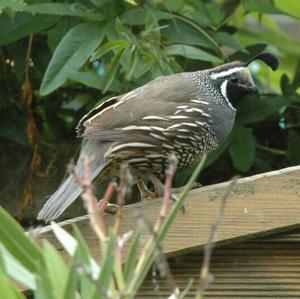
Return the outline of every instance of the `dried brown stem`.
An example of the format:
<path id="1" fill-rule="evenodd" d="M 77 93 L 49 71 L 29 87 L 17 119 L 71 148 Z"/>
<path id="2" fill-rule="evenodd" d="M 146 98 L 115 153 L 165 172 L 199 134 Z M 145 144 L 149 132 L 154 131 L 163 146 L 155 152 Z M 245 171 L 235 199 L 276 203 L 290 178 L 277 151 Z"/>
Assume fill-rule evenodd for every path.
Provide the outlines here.
<path id="1" fill-rule="evenodd" d="M 201 299 L 204 292 L 210 282 L 210 265 L 211 257 L 214 246 L 214 240 L 220 223 L 224 213 L 226 202 L 238 178 L 239 177 L 234 177 L 231 182 L 221 200 L 221 202 L 219 210 L 211 225 L 211 230 L 209 236 L 208 241 L 204 249 L 204 253 L 203 262 L 200 275 L 199 285 L 198 285 L 195 298 L 197 299 Z"/>
<path id="2" fill-rule="evenodd" d="M 125 202 L 126 195 L 128 192 L 128 190 L 132 180 L 128 165 L 127 166 L 126 164 L 121 166 L 120 182 L 117 194 L 117 218 L 115 224 L 115 231 L 117 235 L 119 234 L 122 220 L 123 218 L 123 206 Z"/>
<path id="3" fill-rule="evenodd" d="M 167 214 L 168 209 L 172 201 L 171 199 L 172 193 L 172 186 L 173 178 L 174 178 L 177 167 L 177 161 L 175 156 L 171 155 L 169 159 L 169 165 L 168 169 L 166 173 L 166 179 L 164 187 L 164 196 L 162 205 L 160 211 L 159 216 L 154 226 L 154 232 L 158 232 Z"/>
<path id="4" fill-rule="evenodd" d="M 91 165 L 92 161 L 88 157 L 84 157 L 84 170 L 82 179 L 78 174 L 75 167 L 73 167 L 72 172 L 74 177 L 76 181 L 83 189 L 82 197 L 86 204 L 87 209 L 90 216 L 91 225 L 96 234 L 99 238 L 101 242 L 105 242 L 107 237 L 105 221 L 104 216 L 104 212 L 103 208 L 104 204 L 99 206 L 96 198 L 93 192 L 92 184 Z M 110 186 L 106 192 L 106 196 L 104 202 L 108 202 L 112 193 L 112 186 Z"/>

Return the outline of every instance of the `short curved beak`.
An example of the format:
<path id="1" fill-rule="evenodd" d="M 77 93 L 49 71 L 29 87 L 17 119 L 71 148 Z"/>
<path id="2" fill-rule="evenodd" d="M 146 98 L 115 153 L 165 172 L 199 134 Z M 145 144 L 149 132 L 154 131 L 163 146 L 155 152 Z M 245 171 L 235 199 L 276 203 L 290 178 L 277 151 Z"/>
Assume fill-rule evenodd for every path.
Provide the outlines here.
<path id="1" fill-rule="evenodd" d="M 242 84 L 242 88 L 248 93 L 254 93 L 254 94 L 259 92 L 259 91 L 257 87 L 254 83 L 249 83 L 251 84 L 243 85 Z"/>

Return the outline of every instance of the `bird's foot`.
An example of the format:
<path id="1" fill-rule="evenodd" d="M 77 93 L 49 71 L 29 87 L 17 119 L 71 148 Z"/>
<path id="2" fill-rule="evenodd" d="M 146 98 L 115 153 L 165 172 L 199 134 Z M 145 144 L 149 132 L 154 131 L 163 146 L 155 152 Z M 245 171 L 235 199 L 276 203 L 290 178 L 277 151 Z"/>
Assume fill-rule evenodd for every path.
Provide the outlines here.
<path id="1" fill-rule="evenodd" d="M 101 210 L 102 208 L 104 212 L 111 214 L 116 214 L 118 209 L 119 209 L 119 205 L 115 204 L 108 203 L 108 202 L 102 199 L 98 202 L 99 209 L 100 208 Z"/>
<path id="2" fill-rule="evenodd" d="M 159 197 L 159 195 L 155 192 L 150 191 L 147 187 L 142 179 L 141 179 L 137 181 L 137 186 L 140 192 L 141 196 L 142 199 L 151 200 Z"/>

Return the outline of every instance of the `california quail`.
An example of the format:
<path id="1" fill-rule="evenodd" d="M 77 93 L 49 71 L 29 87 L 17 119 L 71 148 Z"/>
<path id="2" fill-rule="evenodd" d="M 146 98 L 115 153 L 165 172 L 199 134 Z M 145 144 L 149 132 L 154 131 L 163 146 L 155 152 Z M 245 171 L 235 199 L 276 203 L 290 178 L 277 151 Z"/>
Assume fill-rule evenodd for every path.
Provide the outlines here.
<path id="1" fill-rule="evenodd" d="M 92 174 L 93 178 L 106 176 L 106 174 L 117 175 L 121 164 L 125 162 L 130 166 L 133 176 L 136 180 L 142 175 L 148 175 L 150 179 L 159 177 L 166 170 L 169 154 L 175 154 L 178 161 L 178 168 L 182 169 L 198 160 L 205 154 L 217 148 L 228 136 L 233 126 L 236 113 L 235 105 L 241 97 L 257 89 L 248 68 L 249 63 L 256 59 L 262 60 L 274 70 L 278 68 L 279 62 L 276 57 L 268 53 L 261 53 L 247 62 L 235 61 L 211 69 L 193 72 L 180 73 L 157 78 L 145 85 L 123 95 L 110 98 L 96 107 L 81 119 L 77 127 L 77 135 L 83 138 L 80 156 L 77 162 L 77 168 L 80 174 L 83 170 L 83 157 L 89 157 L 93 158 Z M 46 221 L 57 218 L 80 194 L 82 190 L 75 182 L 71 174 L 50 198 L 39 213 L 38 218 Z"/>

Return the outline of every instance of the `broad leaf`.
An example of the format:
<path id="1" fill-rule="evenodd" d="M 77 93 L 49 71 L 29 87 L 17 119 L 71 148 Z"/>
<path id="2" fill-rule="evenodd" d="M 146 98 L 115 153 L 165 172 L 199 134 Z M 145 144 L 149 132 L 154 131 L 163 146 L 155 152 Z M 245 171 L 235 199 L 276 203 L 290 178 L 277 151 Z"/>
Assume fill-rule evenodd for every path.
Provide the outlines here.
<path id="1" fill-rule="evenodd" d="M 213 37 L 218 43 L 240 51 L 248 54 L 248 51 L 241 45 L 237 39 L 228 33 L 226 32 L 218 32 L 214 34 Z"/>
<path id="2" fill-rule="evenodd" d="M 12 19 L 6 15 L 2 14 L 0 18 L 0 29 L 1 27 L 0 36 L 0 45 L 7 44 L 22 38 L 29 35 L 33 33 L 40 32 L 40 31 L 49 27 L 55 24 L 59 19 L 58 17 L 54 16 L 34 16 L 30 14 L 24 13 L 17 13 L 13 19 Z"/>
<path id="3" fill-rule="evenodd" d="M 130 45 L 128 41 L 129 40 L 121 39 L 114 39 L 109 41 L 103 45 L 93 53 L 91 60 L 92 61 L 100 58 L 105 54 L 114 49 L 117 50 L 123 49 L 129 47 Z"/>
<path id="4" fill-rule="evenodd" d="M 283 12 L 274 5 L 272 0 L 242 0 L 242 4 L 245 9 L 246 10 L 252 12 L 256 12 L 268 14 L 282 14 Z"/>
<path id="5" fill-rule="evenodd" d="M 209 2 L 205 3 L 204 1 L 194 0 L 190 0 L 193 4 L 196 9 L 195 10 L 191 15 L 191 18 L 196 21 L 196 22 L 202 26 L 208 27 L 209 26 L 219 26 L 222 21 L 223 21 L 224 17 L 224 11 L 220 9 L 217 8 L 219 7 L 214 7 L 214 5 L 209 6 Z"/>
<path id="6" fill-rule="evenodd" d="M 15 1 L 9 0 L 1 0 L 0 3 L 0 12 L 2 13 L 3 10 L 7 8 L 11 9 L 12 10 L 20 10 L 26 5 L 24 1 L 25 0 L 13 0 Z"/>
<path id="7" fill-rule="evenodd" d="M 245 97 L 239 104 L 237 108 L 237 121 L 242 124 L 246 124 L 255 123 L 263 120 L 269 117 L 274 116 L 279 116 L 279 111 L 285 104 L 284 98 L 276 95 L 272 96 L 262 96 L 258 97 L 257 95 L 252 95 L 254 96 Z"/>
<path id="8" fill-rule="evenodd" d="M 190 45 L 196 45 L 205 47 L 219 52 L 219 48 L 216 42 L 204 31 L 200 27 L 198 31 L 195 27 L 194 27 L 181 20 L 176 20 L 176 24 L 173 20 L 166 22 L 166 28 L 163 28 L 161 31 L 162 36 L 166 38 L 168 43 L 172 43 Z"/>
<path id="9" fill-rule="evenodd" d="M 81 4 L 77 3 L 72 4 L 64 3 L 43 3 L 39 4 L 29 5 L 21 8 L 20 10 L 24 12 L 29 12 L 35 14 L 60 15 L 58 16 L 74 16 L 89 19 L 101 21 L 104 19 L 103 14 L 99 13 L 96 13 L 92 11 L 88 8 Z"/>
<path id="10" fill-rule="evenodd" d="M 283 0 L 285 1 L 279 0 L 274 0 L 276 7 L 282 11 L 299 19 L 300 17 L 300 8 L 299 1 L 291 0 Z"/>
<path id="11" fill-rule="evenodd" d="M 218 63 L 221 63 L 222 61 L 223 60 L 218 57 L 213 55 L 203 50 L 191 46 L 176 44 L 174 45 L 169 46 L 165 49 L 165 53 L 168 55 L 178 55 L 193 59 Z"/>
<path id="12" fill-rule="evenodd" d="M 43 79 L 40 91 L 42 95 L 47 95 L 65 83 L 69 75 L 74 71 L 78 70 L 87 60 L 93 52 L 99 45 L 102 41 L 104 37 L 104 31 L 101 23 L 82 23 L 72 28 L 65 36 L 56 49 L 49 64 Z"/>
<path id="13" fill-rule="evenodd" d="M 229 148 L 229 152 L 234 165 L 236 168 L 245 173 L 252 165 L 254 161 L 255 157 L 255 146 L 256 142 L 254 136 L 250 130 L 242 125 L 236 124 L 233 130 L 233 138 L 231 144 Z"/>
<path id="14" fill-rule="evenodd" d="M 121 21 L 125 24 L 132 25 L 144 25 L 147 14 L 152 14 L 154 18 L 155 17 L 157 21 L 165 19 L 169 19 L 172 18 L 172 15 L 166 12 L 154 9 L 148 8 L 147 9 L 141 8 L 136 8 L 138 9 L 133 9 L 125 11 L 121 17 Z"/>

